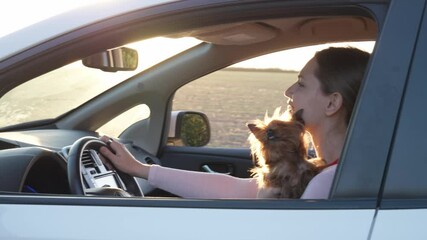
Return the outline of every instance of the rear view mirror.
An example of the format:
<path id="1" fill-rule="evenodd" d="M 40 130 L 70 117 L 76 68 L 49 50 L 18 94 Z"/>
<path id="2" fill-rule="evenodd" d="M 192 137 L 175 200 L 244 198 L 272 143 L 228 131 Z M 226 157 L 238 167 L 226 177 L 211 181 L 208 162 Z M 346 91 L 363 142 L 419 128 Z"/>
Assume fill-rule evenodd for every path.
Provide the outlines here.
<path id="1" fill-rule="evenodd" d="M 84 66 L 100 69 L 107 72 L 126 71 L 131 71 L 136 69 L 138 65 L 138 52 L 134 49 L 123 47 L 118 47 L 120 48 L 111 49 L 92 55 L 83 59 L 82 61 Z"/>
<path id="2" fill-rule="evenodd" d="M 173 111 L 171 115 L 170 127 L 169 132 L 168 141 L 168 145 L 179 146 L 187 146 L 198 147 L 205 146 L 209 142 L 210 138 L 210 128 L 208 119 L 206 115 L 202 113 L 198 112 L 186 111 Z"/>

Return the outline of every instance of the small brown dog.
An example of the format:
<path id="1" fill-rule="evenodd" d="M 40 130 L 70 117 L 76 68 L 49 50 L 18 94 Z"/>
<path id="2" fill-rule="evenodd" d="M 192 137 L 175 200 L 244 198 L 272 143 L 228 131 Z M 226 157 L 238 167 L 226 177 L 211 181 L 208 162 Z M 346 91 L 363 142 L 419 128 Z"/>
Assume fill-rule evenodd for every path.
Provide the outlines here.
<path id="1" fill-rule="evenodd" d="M 270 119 L 266 118 L 264 122 L 259 120 L 253 123 L 246 124 L 251 132 L 249 139 L 256 167 L 251 170 L 254 177 L 257 178 L 259 188 L 258 197 L 267 198 L 300 198 L 310 180 L 321 170 L 313 163 L 307 160 L 307 155 L 304 124 L 302 117 L 302 109 L 293 114 L 291 121 L 287 121 L 276 119 Z"/>

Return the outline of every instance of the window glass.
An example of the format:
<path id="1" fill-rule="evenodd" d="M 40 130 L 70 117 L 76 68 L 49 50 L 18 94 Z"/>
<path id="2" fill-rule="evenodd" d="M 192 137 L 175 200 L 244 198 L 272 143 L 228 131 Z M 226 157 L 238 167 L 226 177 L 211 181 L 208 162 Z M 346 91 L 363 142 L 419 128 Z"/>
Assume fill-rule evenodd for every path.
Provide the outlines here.
<path id="1" fill-rule="evenodd" d="M 138 121 L 146 119 L 150 117 L 150 109 L 147 104 L 142 104 L 134 107 L 130 109 L 111 120 L 96 131 L 103 135 L 107 135 L 113 137 L 119 137 L 122 132 L 130 126 Z"/>
<path id="2" fill-rule="evenodd" d="M 105 72 L 98 69 L 85 67 L 80 60 L 47 73 L 24 83 L 16 87 L 0 98 L 0 128 L 28 122 L 46 119 L 53 119 L 83 104 L 98 95 L 124 81 L 136 74 L 162 61 L 201 42 L 192 38 L 179 38 L 175 39 L 165 38 L 153 38 L 126 45 L 126 47 L 132 48 L 138 50 L 139 61 L 139 66 L 135 71 Z"/>
<path id="3" fill-rule="evenodd" d="M 314 46 L 282 51 L 262 56 L 245 61 L 203 77 L 184 86 L 177 91 L 173 103 L 173 110 L 191 110 L 205 113 L 209 119 L 211 127 L 211 139 L 207 147 L 224 147 L 229 148 L 250 147 L 247 140 L 249 132 L 245 124 L 256 119 L 264 119 L 266 112 L 270 117 L 276 108 L 280 107 L 282 111 L 286 110 L 287 104 L 287 99 L 284 95 L 284 91 L 297 80 L 298 72 L 313 55 L 317 51 L 332 46 L 353 46 L 371 52 L 374 45 L 374 41 L 357 43 L 343 43 Z"/>
<path id="4" fill-rule="evenodd" d="M 242 147 L 249 146 L 247 142 L 248 130 L 245 123 L 251 120 L 257 119 L 261 119 L 267 110 L 270 114 L 276 107 L 285 106 L 286 101 L 283 95 L 283 89 L 297 79 L 297 72 L 268 71 L 247 70 L 243 69 L 238 70 L 230 68 L 213 73 L 197 80 L 180 89 L 175 96 L 173 110 L 191 110 L 205 113 L 209 118 L 211 129 L 211 138 L 208 146 L 213 147 Z"/>

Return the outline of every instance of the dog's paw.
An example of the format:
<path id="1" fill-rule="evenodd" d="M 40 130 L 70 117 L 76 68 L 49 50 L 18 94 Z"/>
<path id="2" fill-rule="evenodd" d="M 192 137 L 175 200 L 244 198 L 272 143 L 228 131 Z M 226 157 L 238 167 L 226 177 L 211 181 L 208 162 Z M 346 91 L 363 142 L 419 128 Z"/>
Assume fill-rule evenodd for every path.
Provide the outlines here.
<path id="1" fill-rule="evenodd" d="M 257 198 L 279 198 L 281 191 L 281 189 L 279 188 L 268 187 L 258 188 Z"/>

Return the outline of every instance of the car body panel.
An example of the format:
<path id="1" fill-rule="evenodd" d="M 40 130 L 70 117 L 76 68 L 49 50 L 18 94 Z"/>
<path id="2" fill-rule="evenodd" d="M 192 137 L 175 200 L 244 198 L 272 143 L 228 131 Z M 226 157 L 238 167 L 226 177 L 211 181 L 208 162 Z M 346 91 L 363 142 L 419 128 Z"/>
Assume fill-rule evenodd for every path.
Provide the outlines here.
<path id="1" fill-rule="evenodd" d="M 141 238 L 160 239 L 198 239 L 202 238 L 207 240 L 222 239 L 260 239 L 273 236 L 287 238 L 310 239 L 328 237 L 328 239 L 365 239 L 368 235 L 375 210 L 335 210 L 331 211 L 319 210 L 280 210 L 240 209 L 154 208 L 80 206 L 7 205 L 1 205 L 2 219 L 0 226 L 0 238 L 5 239 L 83 239 L 137 239 Z M 332 230 L 321 223 L 328 218 L 328 223 L 336 229 Z M 269 230 L 257 230 L 266 223 Z M 49 231 L 51 226 L 55 226 L 54 231 Z M 80 230 L 90 228 L 89 232 Z"/>
<path id="2" fill-rule="evenodd" d="M 391 240 L 396 239 L 427 239 L 427 230 L 424 224 L 427 219 L 427 209 L 399 209 L 395 210 L 383 210 L 379 211 L 376 217 L 375 226 L 373 229 L 371 240 L 382 239 L 387 239 Z"/>

